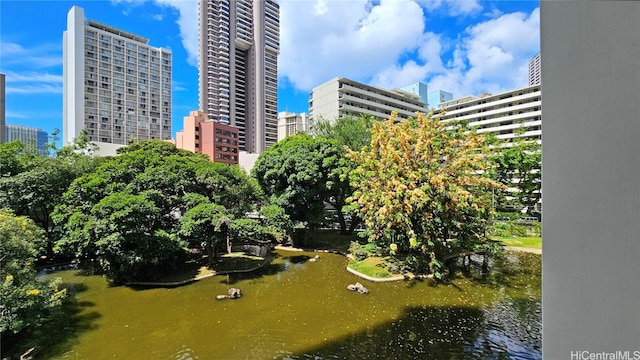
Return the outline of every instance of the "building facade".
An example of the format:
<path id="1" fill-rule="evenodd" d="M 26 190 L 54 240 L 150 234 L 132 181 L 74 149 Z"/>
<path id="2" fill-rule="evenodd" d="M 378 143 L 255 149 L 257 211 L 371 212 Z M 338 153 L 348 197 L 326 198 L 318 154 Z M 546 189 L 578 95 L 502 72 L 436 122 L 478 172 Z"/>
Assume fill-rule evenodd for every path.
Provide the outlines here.
<path id="1" fill-rule="evenodd" d="M 130 140 L 171 139 L 171 116 L 172 100 L 171 95 L 172 55 L 170 50 L 150 46 L 148 39 L 90 20 L 85 19 L 83 9 L 74 5 L 67 14 L 67 29 L 63 35 L 63 138 L 64 144 L 70 143 L 85 128 L 90 140 L 99 146 L 98 155 L 113 155 L 118 147 L 127 145 Z"/>
<path id="2" fill-rule="evenodd" d="M 541 84 L 541 53 L 538 53 L 535 57 L 530 60 L 529 65 L 529 85 L 537 85 Z"/>
<path id="3" fill-rule="evenodd" d="M 35 153 L 42 155 L 48 155 L 48 149 L 46 145 L 48 141 L 48 133 L 42 129 L 18 125 L 5 124 L 3 136 L 6 142 L 19 141 L 26 145 L 26 152 Z"/>
<path id="4" fill-rule="evenodd" d="M 229 164 L 239 164 L 239 133 L 238 129 L 228 124 L 217 121 L 213 121 L 209 120 L 206 113 L 202 111 L 192 111 L 189 115 L 184 117 L 184 125 L 183 130 L 176 133 L 175 143 L 176 147 L 198 153 L 202 153 L 207 155 L 211 161 Z"/>
<path id="5" fill-rule="evenodd" d="M 446 113 L 439 118 L 443 121 L 459 119 L 468 121 L 470 126 L 478 128 L 478 133 L 494 133 L 498 139 L 507 140 L 517 137 L 534 140 L 541 144 L 541 89 L 539 84 L 495 95 L 485 94 L 481 96 L 468 96 L 441 103 L 442 107 Z"/>
<path id="6" fill-rule="evenodd" d="M 258 153 L 269 147 L 277 141 L 277 59 L 279 52 L 279 6 L 274 0 L 199 0 L 199 108 L 206 113 L 209 120 L 230 124 L 239 129 L 239 145 L 241 150 Z"/>
<path id="7" fill-rule="evenodd" d="M 308 117 L 306 113 L 302 113 L 280 112 L 278 115 L 278 141 L 282 140 L 289 135 L 293 135 L 304 132 L 311 132 L 312 128 Z"/>
<path id="8" fill-rule="evenodd" d="M 418 95 L 398 89 L 387 90 L 363 84 L 346 78 L 338 77 L 314 88 L 311 93 L 309 103 L 310 121 L 316 121 L 320 119 L 333 120 L 348 115 L 358 116 L 362 114 L 371 115 L 379 119 L 385 119 L 394 111 L 398 111 L 398 115 L 403 118 L 412 117 L 418 112 L 426 112 L 426 104 L 420 100 Z"/>
<path id="9" fill-rule="evenodd" d="M 420 82 L 415 83 L 411 84 L 398 88 L 402 91 L 408 92 L 417 95 L 421 102 L 425 103 L 426 107 L 429 108 L 430 106 L 428 100 L 428 87 L 426 83 Z"/>
<path id="10" fill-rule="evenodd" d="M 433 109 L 431 108 L 438 110 L 442 108 L 441 104 L 448 101 L 453 100 L 453 94 L 445 91 L 439 90 L 428 93 L 428 109 Z"/>

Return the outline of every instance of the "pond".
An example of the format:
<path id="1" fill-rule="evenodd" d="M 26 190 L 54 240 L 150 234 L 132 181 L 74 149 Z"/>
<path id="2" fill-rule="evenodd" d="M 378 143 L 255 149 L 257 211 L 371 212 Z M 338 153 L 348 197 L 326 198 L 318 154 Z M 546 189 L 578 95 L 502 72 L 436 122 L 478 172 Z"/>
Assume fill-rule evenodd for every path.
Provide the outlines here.
<path id="1" fill-rule="evenodd" d="M 102 277 L 82 275 L 77 269 L 57 272 L 70 289 L 74 300 L 54 320 L 31 334 L 27 346 L 37 347 L 39 359 L 313 359 L 541 359 L 541 256 L 523 253 L 508 253 L 495 263 L 495 270 L 484 279 L 457 278 L 446 284 L 435 284 L 430 281 L 410 281 L 375 283 L 358 278 L 345 270 L 347 260 L 339 254 L 321 253 L 317 262 L 306 261 L 317 253 L 278 251 L 274 253 L 275 259 L 259 272 L 207 278 L 191 284 L 173 288 L 150 288 L 110 287 Z M 226 294 L 229 287 L 241 288 L 243 296 L 236 300 L 215 300 L 216 295 Z M 347 285 L 360 281 L 370 290 L 364 295 L 346 290 Z"/>

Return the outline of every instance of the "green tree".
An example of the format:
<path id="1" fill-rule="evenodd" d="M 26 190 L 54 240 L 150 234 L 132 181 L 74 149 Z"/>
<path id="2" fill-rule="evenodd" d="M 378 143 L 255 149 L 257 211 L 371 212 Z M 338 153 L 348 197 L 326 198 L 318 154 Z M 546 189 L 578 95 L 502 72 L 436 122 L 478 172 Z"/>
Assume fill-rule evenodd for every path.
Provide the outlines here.
<path id="1" fill-rule="evenodd" d="M 259 215 L 262 221 L 262 223 L 271 240 L 280 243 L 289 241 L 293 233 L 294 225 L 289 216 L 281 206 L 275 205 L 264 205 L 259 211 Z"/>
<path id="2" fill-rule="evenodd" d="M 106 273 L 113 279 L 120 281 L 152 276 L 152 270 L 165 265 L 173 266 L 173 259 L 186 252 L 186 244 L 180 236 L 187 236 L 180 220 L 193 208 L 203 203 L 220 204 L 230 216 L 252 206 L 246 204 L 258 198 L 252 191 L 257 188 L 245 173 L 237 169 L 228 170 L 210 162 L 206 156 L 175 148 L 172 144 L 162 141 L 139 141 L 132 145 L 119 149 L 120 155 L 109 159 L 94 171 L 75 180 L 63 196 L 63 203 L 57 207 L 54 213 L 56 223 L 63 226 L 63 237 L 57 247 L 58 251 L 74 256 L 84 263 L 93 265 L 96 270 Z M 188 214 L 195 220 L 196 214 Z"/>
<path id="3" fill-rule="evenodd" d="M 0 208 L 0 336 L 9 333 L 16 333 L 24 329 L 39 325 L 46 316 L 49 310 L 61 304 L 61 300 L 65 297 L 67 291 L 58 289 L 59 279 L 46 282 L 37 279 L 34 265 L 39 247 L 44 245 L 43 233 L 31 220 L 23 216 L 16 216 L 9 210 Z"/>
<path id="4" fill-rule="evenodd" d="M 60 252 L 74 257 L 86 265 L 91 265 L 96 271 L 105 273 L 112 279 L 119 282 L 154 276 L 152 270 L 174 263 L 172 259 L 185 252 L 183 243 L 177 235 L 179 226 L 177 218 L 186 210 L 186 202 L 205 187 L 195 180 L 195 168 L 199 162 L 209 162 L 204 156 L 177 149 L 172 144 L 161 141 L 139 142 L 123 149 L 120 155 L 107 160 L 94 171 L 78 178 L 69 187 L 62 197 L 62 203 L 55 207 L 54 221 L 62 227 L 63 235 L 56 248 Z"/>
<path id="5" fill-rule="evenodd" d="M 187 239 L 192 247 L 197 247 L 205 251 L 208 257 L 208 265 L 211 266 L 213 261 L 218 255 L 218 246 L 224 242 L 228 242 L 229 234 L 234 215 L 229 214 L 225 207 L 205 201 L 191 208 L 181 217 L 180 222 L 181 226 L 180 231 L 180 235 Z"/>
<path id="6" fill-rule="evenodd" d="M 494 178 L 501 183 L 512 190 L 502 190 L 497 193 L 499 202 L 503 203 L 507 197 L 513 197 L 530 212 L 534 209 L 540 197 L 541 183 L 541 170 L 542 158 L 541 145 L 534 140 L 526 140 L 521 137 L 517 137 L 510 142 L 506 143 L 499 148 L 492 158 L 496 165 L 493 171 Z"/>
<path id="7" fill-rule="evenodd" d="M 56 205 L 60 203 L 62 196 L 72 182 L 81 175 L 94 170 L 102 160 L 83 153 L 90 146 L 80 135 L 73 144 L 55 151 L 55 157 L 48 157 L 30 154 L 17 154 L 16 158 L 20 165 L 16 169 L 10 176 L 0 177 L 0 206 L 11 208 L 16 214 L 28 216 L 44 229 L 47 241 L 46 254 L 49 258 L 53 255 L 53 246 L 58 237 L 51 215 Z M 17 151 L 22 147 L 17 143 L 10 146 Z"/>
<path id="8" fill-rule="evenodd" d="M 32 158 L 38 156 L 25 153 L 25 145 L 17 140 L 15 141 L 7 142 L 0 145 L 0 177 L 9 177 L 25 171 Z"/>
<path id="9" fill-rule="evenodd" d="M 269 241 L 271 235 L 266 227 L 261 224 L 259 220 L 251 218 L 243 218 L 241 219 L 237 219 L 232 223 L 231 230 L 233 241 L 239 243 L 264 243 Z M 230 252 L 230 244 L 228 244 L 227 252 Z"/>
<path id="10" fill-rule="evenodd" d="M 246 213 L 255 209 L 257 205 L 264 201 L 262 192 L 256 180 L 246 174 L 246 172 L 238 166 L 211 162 L 199 163 L 195 171 L 197 181 L 205 187 L 201 192 L 207 194 L 211 202 L 217 204 L 224 206 L 234 217 L 243 217 Z"/>
<path id="11" fill-rule="evenodd" d="M 331 172 L 326 184 L 328 190 L 330 195 L 326 201 L 335 209 L 341 233 L 347 235 L 353 233 L 354 229 L 362 222 L 361 218 L 352 212 L 346 213 L 346 199 L 353 194 L 353 188 L 350 183 L 350 176 L 351 172 L 356 166 L 355 162 L 345 156 L 348 150 L 359 151 L 369 145 L 371 136 L 371 130 L 375 120 L 372 116 L 366 115 L 355 117 L 349 115 L 332 121 L 322 119 L 314 125 L 314 132 L 316 136 L 334 140 L 338 144 L 341 154 Z M 351 220 L 347 228 L 346 214 Z"/>
<path id="12" fill-rule="evenodd" d="M 317 229 L 324 220 L 326 212 L 324 203 L 329 200 L 330 194 L 327 184 L 333 173 L 341 156 L 341 151 L 335 141 L 323 138 L 314 138 L 306 134 L 297 134 L 286 138 L 260 154 L 252 170 L 252 174 L 265 194 L 270 197 L 271 203 L 281 206 L 294 222 L 306 222 L 310 229 Z"/>
<path id="13" fill-rule="evenodd" d="M 491 189 L 500 187 L 500 184 L 490 179 L 487 173 L 492 164 L 488 156 L 489 147 L 486 139 L 472 130 L 463 122 L 451 122 L 444 124 L 433 118 L 431 113 L 402 121 L 397 121 L 395 112 L 386 122 L 374 125 L 370 147 L 357 152 L 350 151 L 348 156 L 359 164 L 352 174 L 352 184 L 356 190 L 349 200 L 354 211 L 364 219 L 370 241 L 389 250 L 391 254 L 405 253 L 408 259 L 423 259 L 435 276 L 440 276 L 444 258 L 448 254 L 475 249 L 485 243 L 484 231 L 491 208 Z"/>

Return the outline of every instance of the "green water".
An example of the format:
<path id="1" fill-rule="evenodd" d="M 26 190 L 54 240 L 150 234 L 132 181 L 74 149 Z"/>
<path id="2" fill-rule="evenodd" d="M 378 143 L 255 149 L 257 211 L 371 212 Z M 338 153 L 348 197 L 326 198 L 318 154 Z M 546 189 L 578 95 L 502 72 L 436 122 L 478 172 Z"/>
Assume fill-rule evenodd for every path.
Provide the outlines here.
<path id="1" fill-rule="evenodd" d="M 213 277 L 177 288 L 134 289 L 127 287 L 110 287 L 102 277 L 82 275 L 76 270 L 57 272 L 73 292 L 75 301 L 46 326 L 30 335 L 30 340 L 13 349 L 36 346 L 39 359 L 352 359 L 541 359 L 540 313 L 541 303 L 541 259 L 539 255 L 510 254 L 496 264 L 496 272 L 484 280 L 459 278 L 446 285 L 420 282 L 371 283 L 345 271 L 346 259 L 339 255 L 322 253 L 318 262 L 304 261 L 316 254 L 277 251 L 275 260 L 259 273 Z M 215 300 L 216 295 L 225 294 L 230 286 L 242 289 L 243 297 L 237 300 Z M 357 281 L 363 283 L 371 292 L 366 295 L 348 291 L 346 286 Z"/>

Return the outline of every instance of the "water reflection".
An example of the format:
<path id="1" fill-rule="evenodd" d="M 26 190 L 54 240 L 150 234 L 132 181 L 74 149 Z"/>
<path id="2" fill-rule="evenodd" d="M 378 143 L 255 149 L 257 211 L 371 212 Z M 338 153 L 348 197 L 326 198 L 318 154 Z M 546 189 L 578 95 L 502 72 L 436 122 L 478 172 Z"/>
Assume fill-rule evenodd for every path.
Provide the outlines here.
<path id="1" fill-rule="evenodd" d="M 308 261 L 315 253 L 291 253 L 278 251 L 271 262 L 262 271 L 213 277 L 180 287 L 137 290 L 126 287 L 109 287 L 103 278 L 96 276 L 79 276 L 77 271 L 70 270 L 56 273 L 77 290 L 65 314 L 49 324 L 28 343 L 21 344 L 19 348 L 37 346 L 40 359 L 99 359 L 114 358 L 157 359 L 381 359 L 540 359 L 541 264 L 539 255 L 517 254 L 495 262 L 496 267 L 504 267 L 505 273 L 495 272 L 483 278 L 458 277 L 449 284 L 434 284 L 427 281 L 380 283 L 367 282 L 345 271 L 346 261 L 341 255 L 321 254 L 317 262 Z M 243 297 L 238 300 L 215 300 L 216 294 L 224 294 L 230 285 L 242 289 Z M 367 296 L 346 290 L 346 285 L 361 281 L 371 291 Z M 47 332 L 53 333 L 61 328 L 63 335 L 52 337 Z"/>

